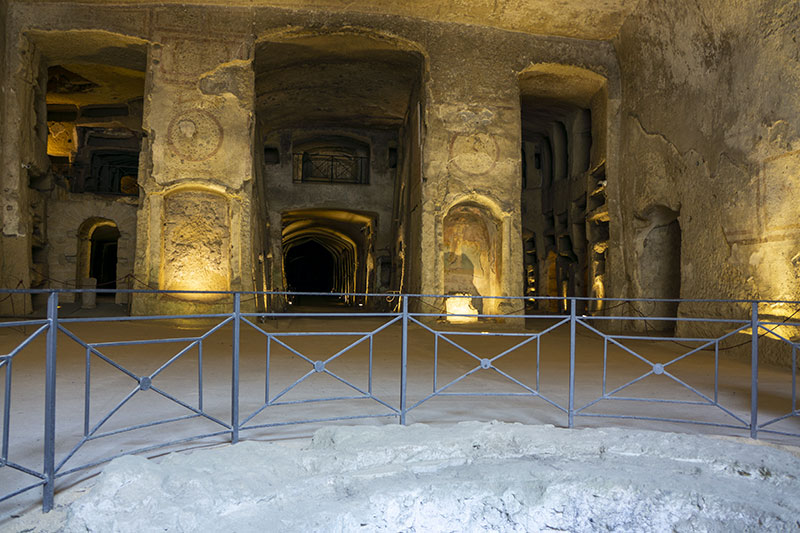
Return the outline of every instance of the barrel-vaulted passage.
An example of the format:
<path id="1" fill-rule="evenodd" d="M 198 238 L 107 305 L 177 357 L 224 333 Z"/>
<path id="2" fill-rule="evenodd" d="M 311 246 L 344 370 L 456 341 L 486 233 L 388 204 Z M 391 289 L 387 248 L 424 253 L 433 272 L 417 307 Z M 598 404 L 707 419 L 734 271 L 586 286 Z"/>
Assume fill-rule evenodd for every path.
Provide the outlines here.
<path id="1" fill-rule="evenodd" d="M 282 267 L 285 285 L 289 291 L 304 292 L 364 293 L 371 291 L 370 280 L 374 278 L 374 248 L 375 218 L 374 214 L 338 210 L 313 209 L 292 211 L 282 214 Z M 353 302 L 352 297 L 345 297 L 345 301 Z"/>

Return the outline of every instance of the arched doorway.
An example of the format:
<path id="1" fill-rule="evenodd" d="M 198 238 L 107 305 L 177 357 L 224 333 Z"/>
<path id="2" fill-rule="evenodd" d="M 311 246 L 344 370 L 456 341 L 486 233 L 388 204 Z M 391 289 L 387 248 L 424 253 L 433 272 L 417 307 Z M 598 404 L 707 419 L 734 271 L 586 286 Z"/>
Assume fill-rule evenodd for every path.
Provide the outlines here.
<path id="1" fill-rule="evenodd" d="M 291 292 L 306 293 L 310 292 L 335 293 L 369 293 L 374 284 L 374 247 L 375 219 L 373 214 L 352 211 L 328 209 L 305 209 L 286 212 L 282 216 L 282 246 L 284 287 Z M 346 304 L 363 306 L 368 300 L 363 296 L 309 297 L 301 296 L 287 299 L 289 303 L 319 305 Z"/>
<path id="2" fill-rule="evenodd" d="M 89 277 L 97 279 L 97 288 L 109 289 L 116 288 L 117 272 L 117 260 L 118 242 L 120 235 L 119 229 L 115 226 L 99 226 L 92 232 L 91 239 L 89 266 Z"/>
<path id="3" fill-rule="evenodd" d="M 454 206 L 448 211 L 443 220 L 443 241 L 444 245 L 443 278 L 445 295 L 455 295 L 491 296 L 500 294 L 502 263 L 501 223 L 488 209 L 476 203 L 464 202 Z M 493 314 L 497 312 L 499 302 L 495 299 L 473 299 L 471 303 L 480 313 Z"/>
<path id="4" fill-rule="evenodd" d="M 541 280 L 536 287 L 536 296 L 557 297 L 561 299 L 539 301 L 539 309 L 562 313 L 569 309 L 569 298 L 603 294 L 605 250 L 609 244 L 608 225 L 610 219 L 605 189 L 606 137 L 608 108 L 607 81 L 603 75 L 578 66 L 552 63 L 539 63 L 524 69 L 519 75 L 522 171 L 521 205 L 523 232 L 536 235 L 536 242 L 526 248 L 535 248 Z M 583 313 L 587 304 L 580 300 L 576 302 L 576 311 Z M 600 306 L 594 302 L 589 308 L 596 311 Z"/>
<path id="5" fill-rule="evenodd" d="M 298 31 L 275 28 L 257 36 L 253 53 L 256 135 L 263 145 L 263 159 L 256 167 L 256 191 L 269 221 L 263 246 L 271 251 L 264 256 L 271 273 L 269 287 L 277 291 L 303 286 L 293 278 L 292 268 L 302 264 L 300 251 L 325 248 L 333 257 L 335 275 L 333 292 L 368 293 L 397 290 L 404 281 L 402 266 L 418 262 L 416 257 L 404 262 L 399 251 L 399 239 L 412 237 L 409 254 L 417 251 L 420 211 L 407 210 L 410 183 L 421 183 L 425 91 L 422 82 L 426 79 L 425 58 L 421 46 L 391 34 L 332 23 L 324 28 L 313 25 Z M 351 297 L 342 299 L 357 306 L 385 306 L 385 298 Z M 269 306 L 283 307 L 280 296 Z M 318 244 L 299 248 L 311 238 Z"/>
<path id="6" fill-rule="evenodd" d="M 115 289 L 117 278 L 118 244 L 120 234 L 117 224 L 111 220 L 97 217 L 93 217 L 83 222 L 78 231 L 78 255 L 76 278 L 76 288 L 95 285 L 87 280 L 94 279 L 98 289 Z M 115 294 L 102 294 L 97 296 L 99 300 L 115 301 Z"/>
<path id="7" fill-rule="evenodd" d="M 646 210 L 642 218 L 648 224 L 640 231 L 639 275 L 640 292 L 647 298 L 668 299 L 674 301 L 665 301 L 651 302 L 642 312 L 649 316 L 666 318 L 677 317 L 681 286 L 681 230 L 678 219 L 679 212 L 660 205 Z M 674 330 L 676 322 L 661 320 L 647 322 L 648 329 L 668 332 Z"/>

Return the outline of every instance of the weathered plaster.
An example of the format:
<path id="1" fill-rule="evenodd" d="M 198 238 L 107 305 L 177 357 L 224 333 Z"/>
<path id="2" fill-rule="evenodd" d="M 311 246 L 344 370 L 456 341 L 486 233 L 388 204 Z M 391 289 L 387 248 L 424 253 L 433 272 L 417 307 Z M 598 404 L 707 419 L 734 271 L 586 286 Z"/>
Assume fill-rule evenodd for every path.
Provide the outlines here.
<path id="1" fill-rule="evenodd" d="M 651 205 L 663 205 L 680 212 L 679 220 L 683 237 L 681 265 L 681 296 L 710 298 L 798 298 L 800 279 L 791 260 L 800 245 L 800 227 L 796 222 L 796 206 L 791 199 L 796 195 L 800 141 L 800 84 L 800 55 L 796 41 L 800 10 L 796 2 L 772 2 L 768 6 L 707 0 L 689 6 L 659 1 L 642 4 L 625 23 L 616 42 L 623 82 L 622 167 L 621 181 L 630 193 L 619 199 L 624 211 L 635 216 Z M 635 219 L 627 217 L 620 228 L 625 267 L 616 274 L 621 292 L 635 296 L 649 296 L 648 287 L 635 279 L 620 280 L 637 260 Z"/>

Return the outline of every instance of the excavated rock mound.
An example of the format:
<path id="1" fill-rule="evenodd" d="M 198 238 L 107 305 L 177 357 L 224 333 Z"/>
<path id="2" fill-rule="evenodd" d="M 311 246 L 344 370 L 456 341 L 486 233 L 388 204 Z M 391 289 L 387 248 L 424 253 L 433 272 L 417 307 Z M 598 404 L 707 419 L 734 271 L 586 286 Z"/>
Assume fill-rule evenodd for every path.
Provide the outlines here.
<path id="1" fill-rule="evenodd" d="M 554 531 L 796 531 L 800 526 L 800 459 L 791 453 L 768 446 L 694 435 L 615 429 L 566 430 L 547 426 L 471 422 L 445 426 L 330 427 L 317 431 L 309 444 L 245 442 L 232 446 L 171 455 L 158 462 L 130 455 L 111 462 L 89 491 L 69 505 L 64 531 L 101 532 L 190 531 Z"/>

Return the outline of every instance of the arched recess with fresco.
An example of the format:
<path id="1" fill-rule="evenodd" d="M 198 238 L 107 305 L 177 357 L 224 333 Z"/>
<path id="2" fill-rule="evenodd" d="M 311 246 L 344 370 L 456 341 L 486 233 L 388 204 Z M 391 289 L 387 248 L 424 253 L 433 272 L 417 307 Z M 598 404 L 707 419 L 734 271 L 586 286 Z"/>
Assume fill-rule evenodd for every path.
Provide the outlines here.
<path id="1" fill-rule="evenodd" d="M 467 201 L 455 205 L 449 209 L 443 220 L 443 277 L 445 294 L 467 294 L 487 296 L 499 294 L 501 289 L 502 259 L 502 223 L 485 207 L 476 202 Z M 499 302 L 492 300 L 473 299 L 473 304 L 479 312 L 491 314 L 495 312 Z"/>

